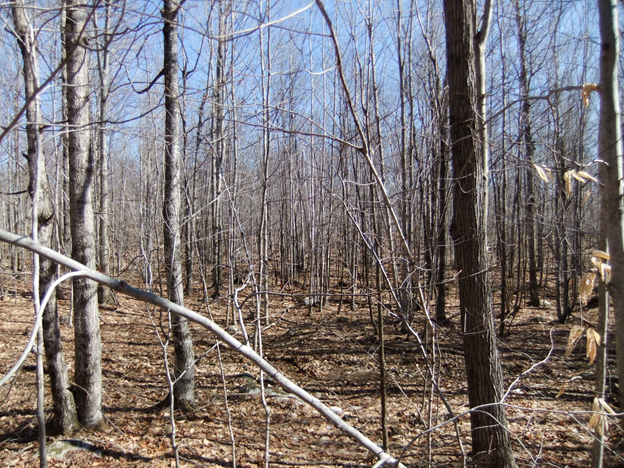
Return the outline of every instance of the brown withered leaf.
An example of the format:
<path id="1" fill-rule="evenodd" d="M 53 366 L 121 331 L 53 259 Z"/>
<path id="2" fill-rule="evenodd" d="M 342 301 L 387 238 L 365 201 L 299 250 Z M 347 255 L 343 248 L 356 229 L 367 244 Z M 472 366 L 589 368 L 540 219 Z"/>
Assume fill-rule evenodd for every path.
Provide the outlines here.
<path id="1" fill-rule="evenodd" d="M 582 302 L 586 302 L 593 289 L 594 283 L 595 278 L 597 273 L 593 271 L 589 271 L 584 274 L 581 279 L 579 283 L 579 287 L 578 294 Z"/>
<path id="2" fill-rule="evenodd" d="M 578 340 L 584 331 L 584 327 L 576 325 L 571 328 L 570 333 L 568 338 L 568 342 L 566 347 L 565 356 L 568 357 L 570 356 L 575 345 Z"/>

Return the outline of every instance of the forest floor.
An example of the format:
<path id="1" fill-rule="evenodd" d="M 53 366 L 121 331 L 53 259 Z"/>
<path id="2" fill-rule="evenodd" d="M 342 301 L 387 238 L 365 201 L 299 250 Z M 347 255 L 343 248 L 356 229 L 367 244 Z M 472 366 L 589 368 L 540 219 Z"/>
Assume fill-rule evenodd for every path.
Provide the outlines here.
<path id="1" fill-rule="evenodd" d="M 196 376 L 197 410 L 190 414 L 176 414 L 176 430 L 181 466 L 231 467 L 234 451 L 238 468 L 263 466 L 267 434 L 270 467 L 366 467 L 375 463 L 371 456 L 298 399 L 269 390 L 266 399 L 270 412 L 269 430 L 261 398 L 242 374 L 259 375 L 255 368 L 225 346 L 216 347 L 214 338 L 205 330 L 192 325 L 196 356 L 200 356 Z M 517 383 L 506 400 L 510 432 L 519 467 L 589 467 L 592 438 L 588 425 L 593 398 L 594 365 L 588 365 L 583 340 L 568 359 L 564 355 L 570 329 L 579 322 L 578 314 L 566 324 L 556 323 L 554 307 L 524 308 L 518 312 L 508 335 L 499 339 L 506 385 L 540 361 L 546 360 Z M 153 409 L 168 393 L 161 348 L 154 324 L 162 318 L 158 311 L 150 310 L 143 304 L 118 296 L 118 305 L 101 309 L 105 429 L 97 432 L 83 430 L 71 437 L 48 437 L 48 444 L 58 457 L 48 460 L 51 467 L 121 466 L 174 467 L 168 411 Z M 273 296 L 269 301 L 271 324 L 262 334 L 264 356 L 280 371 L 340 413 L 343 419 L 381 444 L 378 344 L 368 308 L 362 301 L 356 309 L 330 301 L 322 311 L 312 310 L 287 296 Z M 449 423 L 451 413 L 430 386 L 422 352 L 414 338 L 408 340 L 390 322 L 385 326 L 388 385 L 389 452 L 411 467 L 461 467 L 470 450 L 470 425 L 460 332 L 455 290 L 451 289 L 448 311 L 452 326 L 438 329 L 434 366 L 441 390 L 458 424 Z M 31 354 L 14 382 L 0 389 L 0 467 L 38 467 L 35 372 L 35 355 Z M 31 328 L 32 306 L 26 284 L 6 292 L 0 301 L 0 376 L 5 374 L 23 351 Z M 624 466 L 624 438 L 621 424 L 611 418 L 605 457 L 607 467 Z M 213 317 L 221 326 L 226 327 L 225 299 L 217 299 L 206 305 L 199 294 L 187 300 L 187 307 Z M 73 329 L 62 323 L 63 343 L 68 368 L 73 369 Z M 60 315 L 69 315 L 69 294 L 66 288 L 60 301 Z M 585 322 L 596 322 L 596 309 L 584 313 Z M 63 439 L 71 450 L 58 456 Z M 413 327 L 422 335 L 422 318 Z M 614 372 L 614 356 L 609 357 L 609 367 Z M 51 411 L 49 390 L 45 406 Z M 439 424 L 435 431 L 422 432 Z"/>

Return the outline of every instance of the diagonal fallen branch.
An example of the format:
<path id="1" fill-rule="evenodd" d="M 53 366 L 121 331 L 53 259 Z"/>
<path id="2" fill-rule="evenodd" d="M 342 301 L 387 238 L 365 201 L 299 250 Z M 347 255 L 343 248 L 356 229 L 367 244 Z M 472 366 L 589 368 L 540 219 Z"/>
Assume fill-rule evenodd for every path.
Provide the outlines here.
<path id="1" fill-rule="evenodd" d="M 387 453 L 383 451 L 381 447 L 342 419 L 318 399 L 288 379 L 269 363 L 248 346 L 241 343 L 211 320 L 199 314 L 156 295 L 131 286 L 127 282 L 114 279 L 97 271 L 90 269 L 78 262 L 51 249 L 42 246 L 26 236 L 22 236 L 0 229 L 0 241 L 27 249 L 75 271 L 81 271 L 82 275 L 123 294 L 143 302 L 151 304 L 184 317 L 204 327 L 226 344 L 249 360 L 272 378 L 286 391 L 296 396 L 311 406 L 336 427 L 377 457 L 380 461 L 375 465 L 406 468 Z"/>

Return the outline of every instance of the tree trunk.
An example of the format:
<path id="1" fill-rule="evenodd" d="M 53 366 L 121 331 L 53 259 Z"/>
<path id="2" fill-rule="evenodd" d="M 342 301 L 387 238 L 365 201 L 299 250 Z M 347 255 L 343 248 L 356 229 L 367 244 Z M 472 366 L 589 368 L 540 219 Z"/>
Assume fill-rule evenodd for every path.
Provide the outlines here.
<path id="1" fill-rule="evenodd" d="M 619 56 L 618 23 L 617 4 L 615 0 L 598 0 L 600 25 L 601 43 L 600 71 L 601 69 L 600 96 L 599 157 L 604 163 L 600 164 L 600 179 L 603 185 L 602 198 L 602 216 L 610 221 L 606 225 L 606 233 L 611 259 L 612 270 L 608 288 L 612 300 L 616 322 L 615 333 L 617 364 L 619 383 L 618 396 L 620 411 L 624 410 L 624 262 L 622 175 L 622 138 L 618 83 L 617 60 Z"/>
<path id="2" fill-rule="evenodd" d="M 86 5 L 75 0 L 68 0 L 66 26 L 67 82 L 66 92 L 68 125 L 70 129 L 68 137 L 69 169 L 70 220 L 72 240 L 72 257 L 90 268 L 95 268 L 96 262 L 95 227 L 92 195 L 94 180 L 94 153 L 90 147 L 89 129 L 89 108 L 88 104 L 89 84 L 85 30 L 89 10 Z M 102 398 L 101 355 L 101 347 L 97 290 L 97 284 L 91 280 L 80 278 L 74 280 L 75 342 L 75 376 L 76 386 L 74 395 L 80 423 L 86 427 L 97 427 L 102 421 L 101 402 Z"/>
<path id="3" fill-rule="evenodd" d="M 514 6 L 516 13 L 516 22 L 518 33 L 518 42 L 520 65 L 520 73 L 521 95 L 524 99 L 522 103 L 520 118 L 520 139 L 524 153 L 524 157 L 528 165 L 526 185 L 526 227 L 527 233 L 526 237 L 529 273 L 528 293 L 529 297 L 528 305 L 535 307 L 540 306 L 537 276 L 537 267 L 535 239 L 535 201 L 533 173 L 533 158 L 535 147 L 533 140 L 530 111 L 531 107 L 530 101 L 526 99 L 529 95 L 530 87 L 526 53 L 526 23 L 521 14 L 519 0 L 515 0 Z"/>
<path id="4" fill-rule="evenodd" d="M 476 3 L 472 0 L 445 0 L 449 102 L 453 172 L 455 182 L 453 219 L 451 229 L 459 272 L 459 289 L 465 360 L 470 408 L 491 404 L 471 413 L 472 441 L 472 455 L 478 467 L 516 467 L 509 440 L 504 406 L 496 404 L 502 397 L 503 376 L 497 348 L 488 275 L 486 201 L 487 195 L 486 148 L 476 149 L 475 136 L 479 121 L 475 111 L 477 101 L 475 81 L 476 58 L 474 48 Z M 479 144 L 486 145 L 484 139 Z"/>
<path id="5" fill-rule="evenodd" d="M 100 179 L 100 199 L 99 253 L 99 268 L 102 273 L 110 275 L 109 259 L 110 255 L 110 243 L 109 226 L 110 222 L 109 209 L 109 153 L 108 142 L 105 128 L 106 126 L 109 90 L 109 55 L 108 48 L 110 40 L 109 35 L 110 12 L 111 4 L 107 2 L 105 6 L 105 26 L 102 34 L 103 42 L 98 59 L 98 68 L 100 79 L 100 101 L 98 134 L 99 144 Z M 98 286 L 99 304 L 109 304 L 113 302 L 112 292 L 107 287 Z"/>
<path id="6" fill-rule="evenodd" d="M 222 38 L 226 35 L 225 26 L 226 12 L 223 0 L 219 0 L 219 8 L 218 33 L 220 38 L 217 47 L 216 70 L 216 80 L 214 92 L 213 125 L 213 141 L 215 141 L 212 163 L 212 227 L 214 264 L 213 273 L 213 298 L 221 295 L 224 284 L 223 279 L 223 242 L 221 204 L 223 173 L 223 164 L 226 144 L 224 130 L 225 78 L 226 40 Z"/>
<path id="7" fill-rule="evenodd" d="M 69 379 L 64 360 L 58 317 L 56 294 L 52 294 L 43 313 L 43 339 L 45 347 L 46 359 L 51 384 L 53 403 L 53 413 L 52 428 L 53 432 L 64 434 L 72 433 L 77 427 L 76 409 L 73 396 L 69 390 Z M 45 168 L 45 157 L 37 159 L 39 150 L 38 125 L 38 100 L 33 100 L 27 109 L 27 156 L 29 171 L 29 193 L 34 197 L 34 182 L 36 178 L 36 171 L 40 171 L 37 206 L 38 238 L 41 245 L 52 247 L 53 223 L 55 214 Z M 37 60 L 34 39 L 29 32 L 29 22 L 24 10 L 23 0 L 17 0 L 12 5 L 14 22 L 24 63 L 23 68 L 25 87 L 25 97 L 27 101 L 33 96 L 38 84 Z M 39 293 L 42 298 L 56 278 L 57 272 L 56 264 L 41 256 L 39 264 Z"/>
<path id="8" fill-rule="evenodd" d="M 178 81 L 178 47 L 177 24 L 180 5 L 179 0 L 164 0 L 164 6 L 162 10 L 164 43 L 165 111 L 165 181 L 163 207 L 164 235 L 164 262 L 167 273 L 168 296 L 171 301 L 180 305 L 184 305 L 180 241 L 180 209 L 181 205 L 180 182 L 180 114 L 178 102 L 179 88 Z M 178 315 L 172 315 L 171 322 L 175 354 L 175 374 L 174 398 L 177 406 L 183 409 L 194 406 L 194 381 L 195 371 L 193 346 L 187 319 Z"/>

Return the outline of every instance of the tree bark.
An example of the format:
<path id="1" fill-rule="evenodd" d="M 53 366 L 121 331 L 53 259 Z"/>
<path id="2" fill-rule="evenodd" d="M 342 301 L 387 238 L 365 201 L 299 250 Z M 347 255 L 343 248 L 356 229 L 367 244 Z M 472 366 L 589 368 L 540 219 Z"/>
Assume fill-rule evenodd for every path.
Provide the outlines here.
<path id="1" fill-rule="evenodd" d="M 46 358 L 52 391 L 53 407 L 52 432 L 67 434 L 72 433 L 77 427 L 76 409 L 73 396 L 69 390 L 69 379 L 63 353 L 58 318 L 56 295 L 53 293 L 43 313 L 42 324 Z M 37 102 L 36 98 L 27 107 L 26 114 L 28 123 L 26 127 L 27 139 L 27 157 L 29 172 L 29 192 L 34 201 L 34 185 L 36 178 L 36 171 L 40 171 L 37 206 L 38 238 L 42 245 L 51 247 L 55 214 L 45 167 L 45 158 L 37 160 L 40 149 L 37 134 L 39 130 Z M 25 87 L 25 100 L 29 101 L 38 85 L 38 78 L 36 48 L 29 21 L 24 10 L 23 0 L 16 0 L 12 5 L 13 19 L 23 60 L 23 71 Z M 39 289 L 40 299 L 44 296 L 57 274 L 57 265 L 46 258 L 41 258 L 39 264 Z"/>
<path id="2" fill-rule="evenodd" d="M 102 33 L 103 37 L 101 51 L 98 57 L 98 68 L 100 79 L 99 126 L 98 130 L 100 173 L 100 197 L 99 256 L 100 269 L 105 275 L 110 275 L 109 259 L 110 255 L 110 231 L 109 226 L 110 222 L 109 209 L 109 151 L 106 130 L 106 125 L 110 82 L 109 75 L 109 28 L 111 3 L 105 2 L 105 25 Z M 114 301 L 110 289 L 100 286 L 98 290 L 99 304 L 109 304 Z"/>
<path id="3" fill-rule="evenodd" d="M 535 200 L 533 172 L 533 158 L 535 150 L 531 122 L 531 102 L 527 99 L 530 91 L 530 78 L 527 68 L 526 35 L 526 21 L 521 15 L 519 0 L 515 0 L 514 6 L 516 13 L 516 22 L 518 33 L 518 50 L 520 62 L 520 78 L 522 102 L 520 118 L 520 139 L 524 153 L 524 157 L 528 164 L 528 169 L 526 175 L 526 234 L 529 276 L 528 290 L 529 296 L 528 305 L 535 307 L 540 306 L 537 276 L 537 268 L 535 230 Z"/>
<path id="4" fill-rule="evenodd" d="M 622 180 L 623 175 L 622 160 L 621 121 L 619 100 L 617 62 L 619 55 L 619 36 L 617 5 L 616 0 L 598 0 L 601 41 L 600 72 L 600 119 L 598 143 L 599 157 L 603 162 L 600 166 L 600 179 L 603 185 L 602 196 L 602 216 L 610 221 L 606 224 L 606 233 L 612 268 L 608 289 L 612 300 L 616 324 L 615 331 L 617 366 L 619 382 L 618 396 L 620 411 L 624 410 L 624 279 L 623 193 Z"/>
<path id="5" fill-rule="evenodd" d="M 180 113 L 178 100 L 179 92 L 179 79 L 177 22 L 180 4 L 179 0 L 164 0 L 164 6 L 161 12 L 163 17 L 164 51 L 165 109 L 165 181 L 163 207 L 164 235 L 164 262 L 167 273 L 168 296 L 170 301 L 180 305 L 184 305 L 180 239 L 180 209 L 181 205 L 180 182 Z M 195 370 L 193 345 L 187 319 L 178 315 L 172 315 L 171 323 L 175 354 L 175 365 L 174 374 L 176 381 L 173 395 L 177 406 L 183 409 L 194 406 L 194 382 Z"/>
<path id="6" fill-rule="evenodd" d="M 87 50 L 88 40 L 84 32 L 87 24 L 89 9 L 85 4 L 74 0 L 67 0 L 66 36 L 67 76 L 66 96 L 68 125 L 70 130 L 68 136 L 69 170 L 70 221 L 72 240 L 72 257 L 90 268 L 95 268 L 96 262 L 95 222 L 93 209 L 94 153 L 90 147 L 89 122 L 89 81 L 87 61 Z M 97 283 L 84 278 L 74 279 L 75 341 L 75 379 L 76 385 L 74 395 L 80 423 L 86 427 L 97 427 L 103 420 L 101 409 L 102 394 L 101 357 L 101 346 L 97 292 Z"/>
<path id="7" fill-rule="evenodd" d="M 470 407 L 492 404 L 471 413 L 472 441 L 472 456 L 479 467 L 516 467 L 508 436 L 504 406 L 497 404 L 502 398 L 503 377 L 497 347 L 491 300 L 491 293 L 488 274 L 486 201 L 487 195 L 487 150 L 477 148 L 475 135 L 479 133 L 476 124 L 482 124 L 475 111 L 479 89 L 476 85 L 475 68 L 476 58 L 474 48 L 476 3 L 472 0 L 445 0 L 444 5 L 446 32 L 450 122 L 454 184 L 454 207 L 451 231 L 454 243 L 459 272 L 459 294 L 464 346 L 464 351 Z"/>

